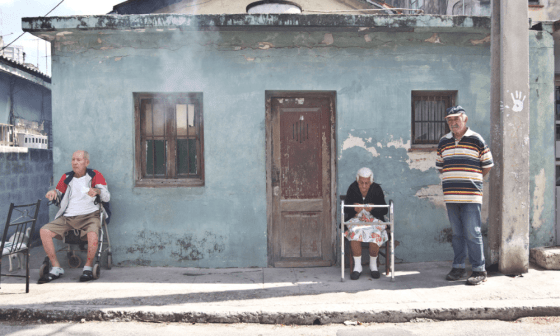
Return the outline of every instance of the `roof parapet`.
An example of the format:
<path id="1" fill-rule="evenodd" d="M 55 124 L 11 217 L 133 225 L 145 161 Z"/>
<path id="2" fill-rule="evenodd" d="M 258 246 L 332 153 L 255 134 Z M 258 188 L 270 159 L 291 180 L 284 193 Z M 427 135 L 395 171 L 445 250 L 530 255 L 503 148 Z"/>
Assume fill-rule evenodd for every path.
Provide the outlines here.
<path id="1" fill-rule="evenodd" d="M 22 18 L 22 30 L 47 39 L 50 35 L 54 40 L 54 35 L 61 32 L 102 31 L 175 28 L 188 31 L 251 30 L 309 30 L 318 29 L 356 31 L 365 27 L 377 31 L 399 31 L 399 29 L 409 31 L 417 29 L 435 31 L 456 31 L 489 32 L 491 19 L 488 17 L 427 15 L 362 15 L 328 14 L 235 14 L 213 15 L 161 14 L 149 14 L 147 15 L 110 15 Z"/>

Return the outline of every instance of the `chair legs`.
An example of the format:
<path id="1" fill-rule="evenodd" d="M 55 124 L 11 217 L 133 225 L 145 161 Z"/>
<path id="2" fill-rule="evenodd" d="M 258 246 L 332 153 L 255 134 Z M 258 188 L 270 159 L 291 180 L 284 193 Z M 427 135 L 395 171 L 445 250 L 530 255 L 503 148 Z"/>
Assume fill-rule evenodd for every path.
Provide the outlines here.
<path id="1" fill-rule="evenodd" d="M 391 241 L 387 241 L 385 244 L 385 253 L 386 259 L 385 257 L 386 275 L 388 276 L 390 272 L 390 253 L 389 242 Z"/>
<path id="2" fill-rule="evenodd" d="M 384 254 L 380 248 L 379 254 L 385 258 L 385 270 L 387 277 L 391 273 L 390 256 L 390 240 L 385 243 L 385 252 Z M 345 243 L 345 256 L 347 256 L 345 263 L 349 268 L 351 273 L 354 268 L 354 260 L 351 248 L 350 247 L 350 241 L 346 240 Z M 379 266 L 380 259 L 378 257 L 377 261 Z M 361 247 L 368 249 L 367 245 Z M 366 244 L 368 243 L 363 243 Z"/>
<path id="3" fill-rule="evenodd" d="M 26 267 L 26 293 L 29 293 L 30 272 L 29 267 L 30 247 L 29 246 L 26 252 L 25 251 Z"/>

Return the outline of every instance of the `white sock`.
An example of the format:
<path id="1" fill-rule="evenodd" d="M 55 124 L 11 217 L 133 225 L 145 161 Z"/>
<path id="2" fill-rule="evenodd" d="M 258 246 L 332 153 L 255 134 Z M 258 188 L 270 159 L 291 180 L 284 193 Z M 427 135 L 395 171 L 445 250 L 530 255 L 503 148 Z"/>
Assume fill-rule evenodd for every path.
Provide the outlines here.
<path id="1" fill-rule="evenodd" d="M 354 261 L 354 269 L 353 271 L 361 273 L 362 271 L 361 256 L 357 257 L 353 257 Z"/>
<path id="2" fill-rule="evenodd" d="M 370 270 L 373 271 L 378 271 L 377 264 L 377 257 L 370 256 Z"/>
<path id="3" fill-rule="evenodd" d="M 50 273 L 57 276 L 63 274 L 64 274 L 64 272 L 63 268 L 59 267 L 52 267 L 49 273 Z"/>
<path id="4" fill-rule="evenodd" d="M 83 271 L 92 271 L 93 269 L 93 267 L 91 266 L 84 266 Z"/>

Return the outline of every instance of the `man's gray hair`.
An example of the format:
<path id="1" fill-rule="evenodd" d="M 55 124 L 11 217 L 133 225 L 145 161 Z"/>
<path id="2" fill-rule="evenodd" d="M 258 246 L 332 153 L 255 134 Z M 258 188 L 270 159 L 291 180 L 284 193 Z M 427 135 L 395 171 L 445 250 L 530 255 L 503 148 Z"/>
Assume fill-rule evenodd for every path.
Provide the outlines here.
<path id="1" fill-rule="evenodd" d="M 82 152 L 83 154 L 83 158 L 89 160 L 89 153 L 87 151 L 83 150 L 77 150 L 73 153 Z"/>
<path id="2" fill-rule="evenodd" d="M 374 176 L 372 170 L 366 167 L 362 167 L 364 168 L 359 169 L 356 176 L 356 181 L 360 182 L 359 181 L 359 177 L 370 178 L 370 182 L 374 183 Z"/>

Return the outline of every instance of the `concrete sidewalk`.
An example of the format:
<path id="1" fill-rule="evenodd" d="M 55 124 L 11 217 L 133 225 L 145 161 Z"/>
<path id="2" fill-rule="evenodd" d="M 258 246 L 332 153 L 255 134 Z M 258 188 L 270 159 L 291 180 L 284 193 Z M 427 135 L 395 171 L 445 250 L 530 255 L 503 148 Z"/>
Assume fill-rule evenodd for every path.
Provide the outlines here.
<path id="1" fill-rule="evenodd" d="M 204 269 L 161 267 L 115 267 L 111 270 L 102 269 L 100 280 L 84 283 L 77 282 L 82 270 L 65 267 L 65 275 L 52 283 L 37 285 L 38 269 L 42 260 L 40 247 L 33 250 L 30 293 L 26 295 L 24 279 L 3 277 L 0 292 L 0 320 L 37 320 L 160 321 L 230 323 L 322 324 L 349 321 L 372 322 L 403 322 L 421 318 L 444 320 L 479 319 L 494 319 L 511 320 L 528 316 L 560 316 L 560 272 L 544 270 L 534 267 L 521 277 L 510 277 L 490 272 L 488 282 L 479 286 L 466 286 L 465 281 L 449 282 L 443 279 L 450 269 L 450 262 L 433 262 L 396 265 L 395 282 L 385 275 L 374 281 L 365 271 L 358 281 L 350 281 L 348 269 L 345 282 L 340 282 L 340 267 L 312 268 L 278 268 Z M 7 267 L 7 258 L 3 258 L 3 268 Z"/>

